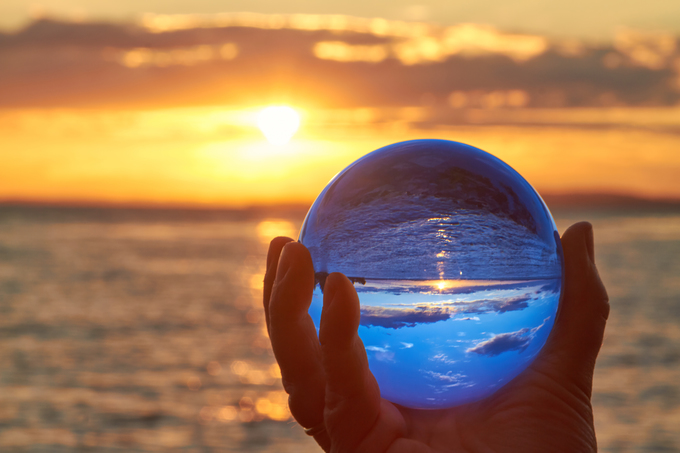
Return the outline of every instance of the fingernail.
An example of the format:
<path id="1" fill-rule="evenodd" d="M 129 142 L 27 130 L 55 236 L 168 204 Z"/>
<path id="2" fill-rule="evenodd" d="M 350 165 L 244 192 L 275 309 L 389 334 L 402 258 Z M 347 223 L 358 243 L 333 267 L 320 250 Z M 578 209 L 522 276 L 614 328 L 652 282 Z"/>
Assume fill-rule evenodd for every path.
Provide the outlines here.
<path id="1" fill-rule="evenodd" d="M 331 273 L 326 279 L 323 295 L 323 309 L 330 307 L 337 292 L 337 282 L 335 282 L 336 278 L 338 277 Z"/>
<path id="2" fill-rule="evenodd" d="M 589 225 L 589 227 L 586 233 L 586 246 L 589 257 L 592 263 L 595 263 L 594 252 L 594 238 L 593 229 L 591 224 L 587 224 Z"/>
<path id="3" fill-rule="evenodd" d="M 290 244 L 294 244 L 292 242 L 285 244 L 281 252 L 279 259 L 276 277 L 276 281 L 282 280 L 290 269 L 291 267 L 292 256 L 290 251 L 288 251 Z"/>
<path id="4" fill-rule="evenodd" d="M 269 271 L 272 264 L 276 262 L 279 254 L 280 256 L 280 251 L 279 246 L 282 240 L 284 240 L 287 238 L 279 237 L 275 237 L 270 243 L 270 244 L 267 256 L 267 270 Z"/>

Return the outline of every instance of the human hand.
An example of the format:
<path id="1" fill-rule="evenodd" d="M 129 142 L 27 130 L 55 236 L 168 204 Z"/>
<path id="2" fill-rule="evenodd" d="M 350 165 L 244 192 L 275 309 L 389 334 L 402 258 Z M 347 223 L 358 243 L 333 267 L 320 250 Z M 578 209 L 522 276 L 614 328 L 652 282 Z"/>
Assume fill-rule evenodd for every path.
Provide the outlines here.
<path id="1" fill-rule="evenodd" d="M 268 329 L 274 353 L 281 369 L 284 388 L 288 394 L 291 413 L 302 426 L 309 428 L 320 446 L 327 452 L 385 452 L 390 453 L 445 452 L 593 452 L 597 450 L 591 402 L 592 380 L 596 358 L 600 348 L 609 311 L 608 296 L 595 268 L 592 226 L 583 222 L 571 226 L 562 237 L 566 272 L 563 299 L 553 330 L 540 354 L 526 370 L 491 396 L 476 402 L 442 410 L 419 410 L 402 407 L 381 398 L 378 385 L 370 371 L 364 346 L 357 333 L 360 316 L 359 300 L 352 283 L 342 274 L 333 273 L 326 279 L 319 337 L 308 313 L 315 281 L 311 256 L 303 245 L 288 238 L 275 238 L 270 245 L 264 288 L 264 305 Z"/>

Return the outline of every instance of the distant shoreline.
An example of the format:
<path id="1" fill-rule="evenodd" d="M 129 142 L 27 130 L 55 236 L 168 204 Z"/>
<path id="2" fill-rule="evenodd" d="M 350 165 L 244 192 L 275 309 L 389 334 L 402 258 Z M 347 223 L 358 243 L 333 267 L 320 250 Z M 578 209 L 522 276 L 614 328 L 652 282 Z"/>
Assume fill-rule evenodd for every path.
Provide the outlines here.
<path id="1" fill-rule="evenodd" d="M 565 209 L 620 210 L 619 209 L 627 210 L 658 211 L 680 211 L 680 199 L 668 198 L 647 198 L 638 196 L 610 193 L 583 193 L 549 194 L 542 195 L 542 198 L 550 208 Z"/>
<path id="2" fill-rule="evenodd" d="M 0 199 L 0 219 L 13 214 L 25 216 L 64 221 L 70 218 L 89 218 L 112 221 L 137 220 L 142 217 L 151 221 L 194 220 L 214 221 L 259 219 L 264 216 L 284 218 L 303 217 L 312 203 L 295 203 L 241 206 L 235 206 L 146 203 L 122 203 L 87 201 L 59 201 Z M 669 213 L 680 212 L 680 199 L 649 198 L 611 193 L 577 193 L 555 194 L 548 193 L 541 196 L 551 210 L 562 211 L 578 210 L 612 212 L 621 211 L 634 211 L 646 213 Z"/>

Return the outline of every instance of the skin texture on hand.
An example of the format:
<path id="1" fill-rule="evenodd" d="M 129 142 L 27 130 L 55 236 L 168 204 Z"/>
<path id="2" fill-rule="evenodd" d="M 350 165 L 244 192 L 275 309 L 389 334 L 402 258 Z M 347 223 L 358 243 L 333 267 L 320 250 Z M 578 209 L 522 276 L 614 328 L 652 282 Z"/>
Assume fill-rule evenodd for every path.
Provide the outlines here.
<path id="1" fill-rule="evenodd" d="M 264 305 L 268 330 L 275 356 L 281 368 L 284 388 L 289 395 L 289 407 L 296 420 L 305 428 L 320 426 L 325 427 L 313 437 L 326 452 L 368 452 L 372 453 L 451 452 L 593 452 L 597 450 L 591 402 L 592 380 L 596 358 L 600 348 L 609 311 L 608 298 L 595 266 L 592 226 L 583 222 L 572 226 L 562 236 L 565 264 L 565 281 L 563 298 L 553 330 L 538 357 L 527 369 L 493 395 L 477 402 L 442 410 L 419 410 L 402 407 L 381 399 L 378 385 L 370 371 L 364 346 L 357 333 L 360 315 L 359 299 L 352 283 L 343 274 L 333 273 L 326 280 L 319 337 L 308 313 L 315 281 L 311 257 L 304 245 L 287 238 L 275 238 L 270 245 L 264 288 Z"/>

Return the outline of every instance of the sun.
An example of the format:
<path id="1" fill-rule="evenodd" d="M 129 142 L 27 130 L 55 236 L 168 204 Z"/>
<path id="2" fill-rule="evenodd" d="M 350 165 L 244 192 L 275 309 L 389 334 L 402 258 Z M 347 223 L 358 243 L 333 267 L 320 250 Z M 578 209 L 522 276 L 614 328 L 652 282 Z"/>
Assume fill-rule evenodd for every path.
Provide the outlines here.
<path id="1" fill-rule="evenodd" d="M 283 145 L 289 142 L 300 126 L 300 116 L 296 110 L 288 106 L 270 106 L 265 108 L 258 114 L 257 125 L 269 142 L 275 145 Z"/>

